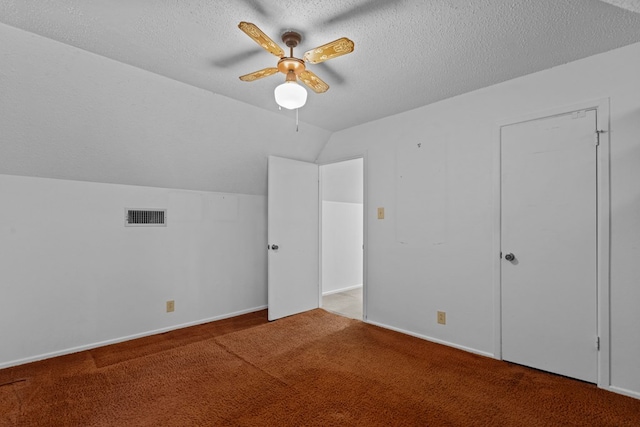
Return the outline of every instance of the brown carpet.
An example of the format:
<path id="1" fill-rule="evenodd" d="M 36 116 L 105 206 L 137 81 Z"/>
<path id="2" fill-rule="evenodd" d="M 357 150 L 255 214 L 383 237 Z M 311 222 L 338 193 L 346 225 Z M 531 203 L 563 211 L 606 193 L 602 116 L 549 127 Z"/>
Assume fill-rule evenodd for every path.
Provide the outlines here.
<path id="1" fill-rule="evenodd" d="M 639 426 L 640 401 L 599 389 L 592 385 L 446 347 L 318 310 L 267 323 L 265 311 L 48 360 L 0 370 L 0 426 L 413 426 Z"/>

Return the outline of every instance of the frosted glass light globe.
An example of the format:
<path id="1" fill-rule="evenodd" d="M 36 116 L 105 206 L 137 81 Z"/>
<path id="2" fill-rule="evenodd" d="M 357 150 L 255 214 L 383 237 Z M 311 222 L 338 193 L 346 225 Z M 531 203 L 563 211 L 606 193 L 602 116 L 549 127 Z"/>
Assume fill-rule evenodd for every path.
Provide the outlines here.
<path id="1" fill-rule="evenodd" d="M 304 88 L 294 81 L 288 81 L 276 87 L 274 93 L 277 104 L 286 109 L 296 109 L 305 105 L 307 97 L 307 92 Z"/>

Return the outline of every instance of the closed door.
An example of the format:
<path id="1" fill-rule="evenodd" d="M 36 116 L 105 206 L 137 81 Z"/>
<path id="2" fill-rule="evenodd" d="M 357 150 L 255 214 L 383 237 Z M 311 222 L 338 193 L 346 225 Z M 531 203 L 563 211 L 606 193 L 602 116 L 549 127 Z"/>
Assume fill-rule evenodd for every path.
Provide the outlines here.
<path id="1" fill-rule="evenodd" d="M 273 320 L 319 307 L 319 197 L 318 166 L 315 164 L 270 156 L 268 166 L 268 319 Z"/>
<path id="2" fill-rule="evenodd" d="M 596 110 L 588 110 L 505 126 L 501 130 L 501 241 L 502 355 L 505 360 L 594 383 L 597 379 L 597 177 Z"/>

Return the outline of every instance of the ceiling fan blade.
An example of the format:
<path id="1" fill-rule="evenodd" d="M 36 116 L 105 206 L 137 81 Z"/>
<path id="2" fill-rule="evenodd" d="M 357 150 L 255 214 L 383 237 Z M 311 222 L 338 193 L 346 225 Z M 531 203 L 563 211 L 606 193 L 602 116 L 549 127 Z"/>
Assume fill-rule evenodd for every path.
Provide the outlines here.
<path id="1" fill-rule="evenodd" d="M 270 67 L 248 74 L 238 77 L 243 81 L 250 82 L 259 79 L 270 76 L 279 72 L 277 67 Z"/>
<path id="2" fill-rule="evenodd" d="M 324 93 L 329 89 L 329 85 L 322 80 L 318 77 L 311 71 L 306 70 L 299 74 L 298 78 L 307 86 L 315 92 L 318 93 Z"/>
<path id="3" fill-rule="evenodd" d="M 344 37 L 308 51 L 304 54 L 303 59 L 307 62 L 314 64 L 320 63 L 352 52 L 354 51 L 354 42 L 347 38 Z"/>
<path id="4" fill-rule="evenodd" d="M 276 56 L 281 58 L 285 55 L 283 49 L 279 46 L 272 40 L 254 24 L 243 21 L 239 23 L 238 27 L 249 36 L 257 43 L 266 50 Z"/>

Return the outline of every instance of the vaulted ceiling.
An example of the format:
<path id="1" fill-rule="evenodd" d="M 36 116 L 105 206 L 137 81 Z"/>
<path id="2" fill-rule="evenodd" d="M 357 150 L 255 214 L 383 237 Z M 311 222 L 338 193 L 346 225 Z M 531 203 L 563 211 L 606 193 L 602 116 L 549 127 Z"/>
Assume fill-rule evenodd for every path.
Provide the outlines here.
<path id="1" fill-rule="evenodd" d="M 309 2 L 288 0 L 0 0 L 0 173 L 81 181 L 266 195 L 267 156 L 274 155 L 315 162 L 335 132 L 558 65 L 640 41 L 640 0 L 330 0 Z M 249 83 L 238 80 L 238 76 L 276 65 L 277 59 L 237 28 L 239 21 L 251 21 L 278 43 L 284 30 L 298 30 L 304 37 L 295 55 L 343 36 L 355 41 L 355 52 L 308 68 L 331 85 L 325 94 L 309 93 L 307 105 L 300 109 L 300 128 L 296 133 L 295 112 L 277 109 L 272 90 L 285 79 L 279 74 Z"/>
<path id="2" fill-rule="evenodd" d="M 277 59 L 262 49 L 236 27 L 240 21 L 253 22 L 278 43 L 284 30 L 295 29 L 302 33 L 303 41 L 295 53 L 301 54 L 308 49 L 345 36 L 355 41 L 355 53 L 309 67 L 331 86 L 326 94 L 310 93 L 307 104 L 300 112 L 300 120 L 332 132 L 394 114 L 524 75 L 640 41 L 640 18 L 638 2 L 626 0 L 472 0 L 333 0 L 309 2 L 289 0 L 243 0 L 215 1 L 193 0 L 0 0 L 0 22 L 267 110 L 277 111 L 272 89 L 285 79 L 280 74 L 249 83 L 241 82 L 237 76 L 275 65 Z"/>

